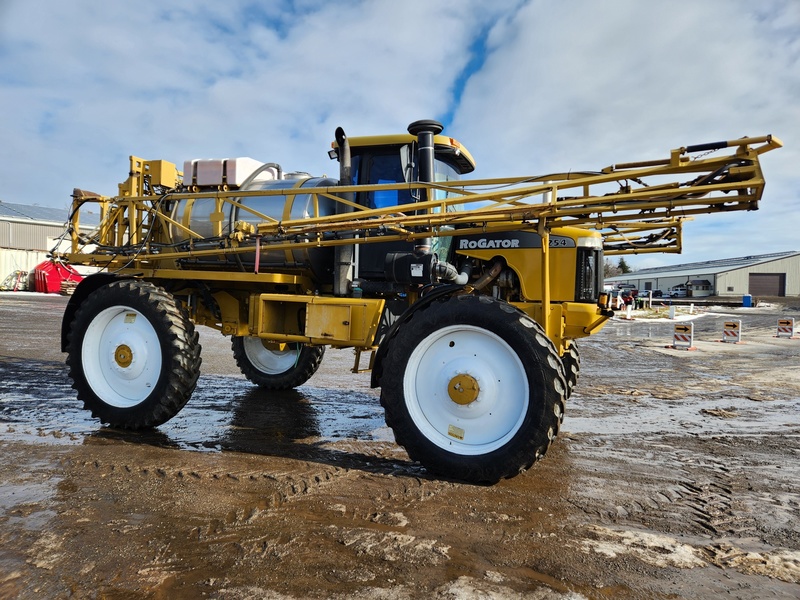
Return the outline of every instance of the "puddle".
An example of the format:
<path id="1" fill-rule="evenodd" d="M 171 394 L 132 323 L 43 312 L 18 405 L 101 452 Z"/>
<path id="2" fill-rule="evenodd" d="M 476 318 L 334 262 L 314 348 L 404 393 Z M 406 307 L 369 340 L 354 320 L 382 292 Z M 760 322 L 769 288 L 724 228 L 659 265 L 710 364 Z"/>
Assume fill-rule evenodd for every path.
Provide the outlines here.
<path id="1" fill-rule="evenodd" d="M 671 401 L 645 396 L 634 397 L 635 403 L 628 399 L 592 398 L 577 394 L 571 399 L 564 425 L 564 430 L 571 433 L 582 433 L 598 435 L 624 435 L 658 433 L 679 433 L 701 434 L 712 431 L 717 435 L 752 434 L 754 429 L 760 430 L 760 435 L 780 435 L 790 428 L 799 426 L 797 415 L 800 410 L 800 400 L 770 402 L 769 411 L 763 411 L 763 406 L 745 398 L 727 397 L 723 399 L 707 399 L 690 395 L 680 401 Z M 628 409 L 620 410 L 627 403 Z"/>
<path id="2" fill-rule="evenodd" d="M 238 377 L 202 376 L 188 404 L 172 419 L 152 432 L 122 432 L 104 427 L 85 410 L 74 396 L 62 369 L 27 361 L 0 366 L 0 438 L 58 444 L 80 443 L 83 437 L 96 435 L 134 440 L 190 450 L 207 451 L 230 450 L 248 452 L 265 452 L 271 448 L 300 440 L 327 442 L 344 439 L 375 440 L 385 441 L 391 435 L 385 427 L 382 408 L 376 396 L 363 393 L 306 386 L 284 392 L 264 391 Z M 11 371 L 15 380 L 25 380 L 46 367 L 52 372 L 44 391 L 27 384 L 9 384 Z"/>

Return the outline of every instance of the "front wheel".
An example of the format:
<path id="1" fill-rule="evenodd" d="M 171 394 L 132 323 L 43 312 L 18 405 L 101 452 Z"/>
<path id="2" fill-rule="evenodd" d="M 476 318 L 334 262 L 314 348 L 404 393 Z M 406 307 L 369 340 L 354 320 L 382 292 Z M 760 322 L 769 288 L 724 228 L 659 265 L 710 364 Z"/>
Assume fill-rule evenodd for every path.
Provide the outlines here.
<path id="1" fill-rule="evenodd" d="M 175 299 L 161 288 L 142 280 L 121 280 L 106 285 L 93 292 L 79 307 L 69 328 L 66 350 L 69 373 L 78 396 L 95 417 L 115 427 L 139 429 L 160 425 L 178 413 L 188 400 L 196 386 L 201 362 L 198 335 L 186 313 Z"/>
<path id="2" fill-rule="evenodd" d="M 543 456 L 557 433 L 565 402 L 566 386 L 561 363 L 555 348 L 534 320 L 509 305 L 486 296 L 462 295 L 425 307 L 412 317 L 391 341 L 384 361 L 393 368 L 385 370 L 381 382 L 381 401 L 385 409 L 387 424 L 394 430 L 396 441 L 405 448 L 411 458 L 437 474 L 477 483 L 489 483 L 518 474 Z"/>
<path id="3" fill-rule="evenodd" d="M 232 349 L 235 360 L 241 371 L 251 382 L 264 389 L 277 390 L 288 390 L 303 384 L 316 372 L 320 365 L 325 351 L 325 346 L 311 346 L 300 344 L 286 344 L 281 348 L 275 347 L 257 337 L 237 337 L 232 337 Z"/>

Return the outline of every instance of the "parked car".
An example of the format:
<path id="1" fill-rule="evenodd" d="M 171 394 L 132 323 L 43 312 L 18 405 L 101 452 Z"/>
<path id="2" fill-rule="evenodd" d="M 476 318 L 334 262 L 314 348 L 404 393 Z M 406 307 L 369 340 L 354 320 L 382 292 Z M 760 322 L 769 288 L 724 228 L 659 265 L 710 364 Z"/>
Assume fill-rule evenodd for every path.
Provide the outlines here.
<path id="1" fill-rule="evenodd" d="M 685 285 L 682 284 L 671 288 L 670 287 L 669 294 L 670 297 L 687 297 L 687 289 Z"/>

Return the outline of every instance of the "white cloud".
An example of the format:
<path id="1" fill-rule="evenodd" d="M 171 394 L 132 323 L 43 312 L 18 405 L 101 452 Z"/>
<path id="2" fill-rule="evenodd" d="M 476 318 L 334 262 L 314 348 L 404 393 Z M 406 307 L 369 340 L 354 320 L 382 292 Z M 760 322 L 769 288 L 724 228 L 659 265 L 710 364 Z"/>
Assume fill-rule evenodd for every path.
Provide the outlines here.
<path id="1" fill-rule="evenodd" d="M 110 195 L 126 174 L 128 154 L 180 162 L 187 158 L 243 155 L 281 163 L 289 170 L 336 173 L 326 154 L 335 126 L 342 125 L 352 135 L 405 131 L 406 124 L 421 117 L 450 120 L 448 131 L 466 144 L 478 160 L 478 176 L 501 176 L 599 168 L 615 162 L 663 157 L 672 147 L 770 132 L 783 138 L 788 147 L 763 157 L 768 184 L 761 212 L 699 218 L 685 228 L 686 255 L 658 257 L 668 263 L 738 255 L 744 235 L 765 252 L 796 248 L 800 117 L 800 4 L 791 0 L 709 0 L 694 3 L 584 0 L 426 1 L 311 0 L 274 2 L 180 0 L 125 3 L 90 0 L 28 2 L 7 0 L 0 9 L 0 134 L 0 200 L 65 207 L 74 185 Z"/>
<path id="2" fill-rule="evenodd" d="M 414 119 L 447 113 L 453 82 L 470 57 L 463 51 L 487 10 L 478 2 L 310 2 L 287 4 L 278 11 L 249 2 L 172 2 L 167 7 L 152 1 L 126 5 L 95 0 L 67 3 L 29 3 L 15 0 L 5 12 L 2 51 L 7 58 L 0 69 L 0 107 L 20 115 L 17 121 L 4 124 L 4 139 L 14 139 L 14 148 L 3 149 L 4 198 L 18 202 L 63 203 L 74 184 L 109 190 L 127 171 L 126 156 L 132 153 L 149 158 L 161 157 L 178 162 L 188 157 L 246 155 L 288 163 L 289 168 L 317 171 L 332 168 L 326 154 L 335 127 L 342 124 L 356 135 L 398 130 Z M 47 163 L 48 177 L 31 186 L 32 174 Z"/>
<path id="3" fill-rule="evenodd" d="M 689 3 L 617 1 L 605 2 L 529 2 L 516 15 L 498 24 L 490 37 L 490 53 L 481 72 L 474 74 L 452 127 L 464 140 L 481 139 L 482 145 L 472 149 L 482 169 L 494 175 L 597 169 L 615 162 L 666 157 L 670 149 L 691 144 L 771 133 L 783 138 L 788 146 L 795 145 L 800 133 L 798 41 L 800 32 L 800 4 L 789 2 L 748 2 L 721 0 Z M 740 237 L 728 236 L 712 245 L 702 223 L 726 224 L 757 223 L 762 227 L 748 230 L 747 238 L 766 251 L 800 249 L 796 239 L 798 223 L 797 150 L 789 147 L 763 157 L 768 184 L 761 212 L 699 218 L 686 226 L 684 256 L 663 255 L 664 264 L 716 257 L 724 247 L 726 255 L 738 253 Z M 779 212 L 790 219 L 771 218 Z M 634 266 L 640 258 L 628 259 Z"/>

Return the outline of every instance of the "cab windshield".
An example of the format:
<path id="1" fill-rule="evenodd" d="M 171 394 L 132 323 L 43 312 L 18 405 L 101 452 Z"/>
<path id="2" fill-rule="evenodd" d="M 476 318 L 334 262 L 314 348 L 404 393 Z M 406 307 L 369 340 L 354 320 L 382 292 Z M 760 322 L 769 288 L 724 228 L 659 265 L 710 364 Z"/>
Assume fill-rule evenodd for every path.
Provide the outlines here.
<path id="1" fill-rule="evenodd" d="M 435 163 L 435 182 L 447 182 L 460 180 L 460 174 L 452 164 L 436 158 Z M 455 196 L 452 192 L 448 192 L 444 190 L 434 190 L 433 200 L 443 200 Z M 464 209 L 462 205 L 448 207 L 447 212 Z M 438 208 L 434 210 L 438 213 Z"/>

